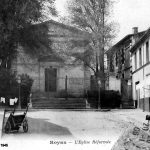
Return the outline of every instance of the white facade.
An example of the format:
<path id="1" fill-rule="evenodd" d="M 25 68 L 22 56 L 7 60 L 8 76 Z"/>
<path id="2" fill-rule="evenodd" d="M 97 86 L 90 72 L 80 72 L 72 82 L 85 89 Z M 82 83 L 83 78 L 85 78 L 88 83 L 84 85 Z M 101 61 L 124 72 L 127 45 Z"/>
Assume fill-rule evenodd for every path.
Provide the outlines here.
<path id="1" fill-rule="evenodd" d="M 150 39 L 149 37 L 142 41 L 141 40 L 141 44 L 139 44 L 139 45 L 132 54 L 132 74 L 133 72 L 132 78 L 133 88 L 132 86 L 133 95 L 133 99 L 136 100 L 144 99 L 150 97 Z M 141 50 L 141 54 L 140 52 Z"/>

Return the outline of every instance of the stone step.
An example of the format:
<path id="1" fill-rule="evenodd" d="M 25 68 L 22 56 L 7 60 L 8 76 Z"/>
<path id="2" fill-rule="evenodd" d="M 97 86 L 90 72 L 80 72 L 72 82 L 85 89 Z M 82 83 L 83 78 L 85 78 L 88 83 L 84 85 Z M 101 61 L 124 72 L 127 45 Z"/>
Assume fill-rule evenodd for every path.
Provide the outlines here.
<path id="1" fill-rule="evenodd" d="M 36 98 L 38 99 L 33 99 L 30 101 L 35 102 L 72 102 L 70 103 L 75 102 L 85 102 L 85 99 L 83 98 L 67 98 L 69 99 L 61 98 L 48 98 L 50 99 L 46 98 Z"/>
<path id="2" fill-rule="evenodd" d="M 76 104 L 78 105 L 34 105 L 31 107 L 36 108 L 37 108 L 41 109 L 39 108 L 43 109 L 43 108 L 47 109 L 51 108 L 56 109 L 60 108 L 59 109 L 71 108 L 75 109 L 86 108 L 86 105 L 80 105 Z"/>
<path id="3" fill-rule="evenodd" d="M 48 97 L 39 97 L 37 98 L 32 98 L 32 100 L 39 100 L 44 99 L 42 100 L 46 99 L 44 100 L 50 100 L 48 99 L 52 100 L 50 99 L 59 100 L 66 100 L 66 98 L 62 98 Z M 77 97 L 71 98 L 69 97 L 67 98 L 71 100 L 76 99 L 84 99 L 81 97 Z"/>
<path id="4" fill-rule="evenodd" d="M 86 103 L 85 99 L 81 98 L 77 99 L 79 98 L 70 98 L 67 100 L 63 98 L 58 98 L 46 99 L 48 98 L 44 99 L 39 98 L 37 99 L 32 100 L 32 107 L 35 108 L 42 108 L 40 109 L 44 108 L 43 109 L 49 108 L 58 109 L 56 108 L 61 109 L 72 108 L 72 109 L 76 108 L 74 109 L 86 108 Z"/>
<path id="5" fill-rule="evenodd" d="M 82 104 L 83 103 L 84 105 L 85 101 L 36 101 L 38 102 L 35 101 L 31 103 L 34 104 L 73 104 L 77 103 L 78 104 Z"/>
<path id="6" fill-rule="evenodd" d="M 47 92 L 40 92 L 39 93 L 37 92 L 37 93 L 32 93 L 32 96 L 31 96 L 32 99 L 38 99 L 38 98 L 59 98 L 60 94 L 56 92 L 50 92 L 50 93 L 47 93 Z M 80 94 L 78 92 L 77 93 L 73 93 L 71 95 L 76 98 L 76 95 L 78 97 L 81 94 L 81 95 L 83 95 L 82 91 Z M 65 98 L 64 96 L 66 95 L 65 93 L 63 94 L 63 98 Z M 69 94 L 70 95 L 70 94 Z M 77 95 L 78 95 L 78 96 Z"/>
<path id="7" fill-rule="evenodd" d="M 87 106 L 83 106 L 77 105 L 78 106 L 72 105 L 67 105 L 69 106 L 64 105 L 66 106 L 54 105 L 56 106 L 33 106 L 34 109 L 85 109 L 86 107 Z"/>
<path id="8" fill-rule="evenodd" d="M 32 106 L 53 106 L 51 105 L 55 106 L 59 105 L 60 106 L 70 106 L 68 105 L 73 106 L 71 105 L 77 106 L 81 106 L 79 105 L 83 106 L 87 104 L 83 103 L 71 103 L 73 104 L 69 103 L 61 103 L 63 104 L 57 103 L 32 103 Z"/>
<path id="9" fill-rule="evenodd" d="M 47 104 L 51 103 L 52 104 L 65 104 L 70 103 L 68 104 L 79 103 L 85 103 L 85 101 L 83 100 L 69 100 L 55 101 L 49 101 L 46 100 L 42 101 L 32 101 L 32 103 L 40 104 L 44 103 Z"/>
<path id="10" fill-rule="evenodd" d="M 78 102 L 74 103 L 45 103 L 41 102 L 37 103 L 33 102 L 35 103 L 32 103 L 32 105 L 84 105 L 87 104 L 83 102 L 77 103 Z"/>

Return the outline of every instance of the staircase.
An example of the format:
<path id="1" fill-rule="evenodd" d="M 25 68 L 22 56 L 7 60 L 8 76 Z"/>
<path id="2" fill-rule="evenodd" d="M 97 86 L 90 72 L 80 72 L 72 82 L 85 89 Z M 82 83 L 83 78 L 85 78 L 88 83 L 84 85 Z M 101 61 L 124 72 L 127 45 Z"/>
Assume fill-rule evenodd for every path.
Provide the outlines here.
<path id="1" fill-rule="evenodd" d="M 86 101 L 82 98 L 67 98 L 69 99 L 61 98 L 49 97 L 45 95 L 41 95 L 40 97 L 36 95 L 37 96 L 33 95 L 32 98 L 32 107 L 35 109 L 85 109 L 86 107 Z"/>
<path id="2" fill-rule="evenodd" d="M 36 109 L 82 109 L 86 108 L 86 103 L 84 99 L 82 98 L 68 98 L 68 100 L 67 100 L 63 98 L 52 98 L 52 97 L 48 99 L 46 98 L 40 98 L 32 100 L 32 107 Z"/>

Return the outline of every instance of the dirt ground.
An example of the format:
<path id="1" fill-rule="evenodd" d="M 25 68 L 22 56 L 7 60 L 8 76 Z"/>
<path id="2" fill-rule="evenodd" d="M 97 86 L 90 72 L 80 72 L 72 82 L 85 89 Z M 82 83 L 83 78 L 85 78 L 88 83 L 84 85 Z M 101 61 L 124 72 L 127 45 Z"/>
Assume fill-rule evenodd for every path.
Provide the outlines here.
<path id="1" fill-rule="evenodd" d="M 43 111 L 29 111 L 27 115 L 28 116 L 29 132 L 27 133 L 23 133 L 22 129 L 17 133 L 3 134 L 2 141 L 5 141 L 9 145 L 7 149 L 11 147 L 11 149 L 17 145 L 23 148 L 21 144 L 25 144 L 24 147 L 29 146 L 28 149 L 30 148 L 32 149 L 37 146 L 39 149 L 41 145 L 47 149 L 51 148 L 56 149 L 70 149 L 71 146 L 74 149 L 90 149 L 111 150 L 113 146 L 113 150 L 118 150 L 120 149 L 115 149 L 114 145 L 117 145 L 118 141 L 117 141 L 121 136 L 123 140 L 127 138 L 127 139 L 132 140 L 129 135 L 124 133 L 130 133 L 132 128 L 135 126 L 141 127 L 143 122 L 145 121 L 145 115 L 148 114 L 138 110 L 113 110 L 105 112 L 97 111 L 82 111 L 50 110 Z M 2 119 L 3 112 L 0 112 L 0 119 Z M 65 142 L 68 144 L 61 144 Z M 122 150 L 125 150 L 125 146 L 123 148 Z M 122 135 L 127 135 L 123 137 Z M 40 144 L 43 143 L 45 144 Z"/>
<path id="2" fill-rule="evenodd" d="M 127 129 L 124 133 L 117 141 L 113 147 L 112 150 L 150 150 L 150 135 L 149 131 L 147 132 L 144 131 L 140 128 L 136 126 L 131 126 L 131 127 Z"/>

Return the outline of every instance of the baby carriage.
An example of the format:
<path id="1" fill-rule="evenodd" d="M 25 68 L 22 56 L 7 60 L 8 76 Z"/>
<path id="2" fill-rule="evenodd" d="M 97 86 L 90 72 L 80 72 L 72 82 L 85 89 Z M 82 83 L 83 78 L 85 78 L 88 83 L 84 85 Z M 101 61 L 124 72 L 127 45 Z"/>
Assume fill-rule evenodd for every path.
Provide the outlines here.
<path id="1" fill-rule="evenodd" d="M 15 110 L 16 112 L 15 107 L 13 111 L 12 110 L 7 120 L 5 125 L 4 126 L 4 132 L 7 133 L 13 132 L 15 131 L 19 131 L 20 127 L 22 127 L 24 132 L 28 132 L 28 122 L 26 116 L 28 109 L 28 105 L 24 113 L 22 114 L 15 114 Z M 4 119 L 5 117 L 5 113 L 11 111 L 9 110 L 5 110 L 4 115 Z"/>

